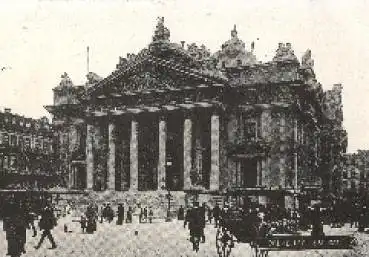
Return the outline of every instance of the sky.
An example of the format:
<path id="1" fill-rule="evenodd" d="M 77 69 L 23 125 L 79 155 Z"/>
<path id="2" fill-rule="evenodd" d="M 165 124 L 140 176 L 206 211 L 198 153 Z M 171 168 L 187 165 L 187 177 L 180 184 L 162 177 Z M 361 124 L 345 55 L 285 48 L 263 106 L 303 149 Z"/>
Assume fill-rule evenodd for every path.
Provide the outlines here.
<path id="1" fill-rule="evenodd" d="M 311 49 L 317 78 L 325 90 L 330 89 L 334 83 L 343 83 L 344 126 L 348 133 L 349 141 L 348 152 L 353 152 L 359 149 L 369 149 L 369 137 L 366 133 L 369 121 L 369 69 L 369 1 L 359 0 L 351 1 L 307 0 L 292 1 L 282 0 L 265 1 L 232 0 L 188 0 L 177 1 L 173 0 L 99 1 L 95 0 L 13 1 L 1 0 L 0 5 L 0 67 L 5 67 L 0 73 L 0 107 L 10 107 L 15 113 L 36 118 L 49 115 L 42 106 L 52 104 L 53 100 L 52 88 L 58 85 L 62 73 L 67 72 L 75 84 L 83 84 L 87 73 L 86 48 L 90 47 L 90 70 L 104 77 L 108 75 L 114 70 L 120 56 L 124 56 L 128 53 L 136 53 L 150 43 L 158 16 L 165 16 L 165 25 L 169 28 L 172 42 L 180 42 L 204 44 L 213 52 L 219 50 L 222 43 L 229 39 L 232 28 L 236 23 L 239 38 L 243 40 L 249 49 L 251 41 L 255 41 L 255 53 L 259 61 L 271 61 L 279 42 L 290 42 L 299 60 L 307 49 Z"/>

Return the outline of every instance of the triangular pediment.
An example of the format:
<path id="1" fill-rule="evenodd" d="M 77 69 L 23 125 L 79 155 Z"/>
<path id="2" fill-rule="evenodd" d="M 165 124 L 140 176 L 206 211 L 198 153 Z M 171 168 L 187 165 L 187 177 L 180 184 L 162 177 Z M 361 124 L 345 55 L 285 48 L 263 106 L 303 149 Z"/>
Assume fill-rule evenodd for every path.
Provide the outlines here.
<path id="1" fill-rule="evenodd" d="M 199 84 L 225 83 L 227 78 L 217 70 L 212 70 L 192 62 L 187 61 L 188 56 L 181 55 L 181 53 L 176 55 L 156 56 L 150 51 L 144 50 L 138 55 L 130 55 L 130 60 L 124 59 L 117 65 L 117 69 L 111 75 L 97 83 L 93 87 L 89 88 L 87 93 L 89 96 L 96 95 L 103 93 L 125 93 L 130 92 L 137 93 L 149 90 L 174 90 L 191 86 L 195 87 Z"/>
<path id="2" fill-rule="evenodd" d="M 86 96 L 89 97 L 107 93 L 113 93 L 117 91 L 121 93 L 128 91 L 138 92 L 146 90 L 169 89 L 179 89 L 185 86 L 195 86 L 199 83 L 210 84 L 227 82 L 227 77 L 216 67 L 217 61 L 207 48 L 203 45 L 187 44 L 187 48 L 183 40 L 181 44 L 170 42 L 170 31 L 164 24 L 164 18 L 159 16 L 152 42 L 137 54 L 129 54 L 125 57 L 120 57 L 115 71 L 107 77 L 96 83 L 87 89 Z"/>

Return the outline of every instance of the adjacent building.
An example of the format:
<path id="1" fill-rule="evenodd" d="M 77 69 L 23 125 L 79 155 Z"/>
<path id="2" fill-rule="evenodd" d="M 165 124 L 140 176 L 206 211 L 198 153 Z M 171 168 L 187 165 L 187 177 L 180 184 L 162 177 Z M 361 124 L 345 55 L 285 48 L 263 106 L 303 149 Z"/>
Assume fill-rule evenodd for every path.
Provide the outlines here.
<path id="1" fill-rule="evenodd" d="M 36 188 L 45 187 L 52 183 L 56 183 L 53 164 L 54 163 L 53 148 L 53 144 L 54 140 L 51 125 L 46 117 L 39 119 L 35 119 L 29 118 L 12 113 L 10 108 L 6 108 L 0 112 L 0 188 Z"/>
<path id="2" fill-rule="evenodd" d="M 342 190 L 344 193 L 351 192 L 358 193 L 362 190 L 367 190 L 369 185 L 369 150 L 359 150 L 355 153 L 348 153 L 344 155 L 344 162 L 342 178 Z"/>
<path id="3" fill-rule="evenodd" d="M 336 117 L 327 116 L 329 93 L 323 91 L 321 84 L 316 81 L 310 49 L 306 51 L 301 61 L 296 57 L 290 43 L 279 43 L 275 56 L 270 62 L 260 63 L 254 54 L 254 43 L 248 47 L 239 37 L 235 26 L 231 32 L 231 38 L 224 43 L 219 51 L 213 54 L 203 45 L 170 42 L 170 30 L 164 26 L 164 18 L 159 18 L 151 43 L 137 54 L 130 54 L 120 58 L 115 70 L 107 78 L 102 78 L 91 72 L 87 76 L 86 85 L 75 85 L 65 72 L 60 83 L 54 90 L 54 105 L 44 106 L 52 115 L 57 140 L 58 170 L 64 173 L 70 188 L 75 188 L 99 191 L 154 191 L 164 189 L 172 191 L 185 191 L 198 190 L 211 193 L 222 192 L 231 188 L 263 188 L 271 190 L 298 190 L 309 184 L 332 184 L 332 176 L 321 176 L 333 169 L 334 163 L 325 163 L 323 152 L 331 151 L 332 143 L 325 143 L 324 132 Z M 326 165 L 322 173 L 322 164 Z"/>

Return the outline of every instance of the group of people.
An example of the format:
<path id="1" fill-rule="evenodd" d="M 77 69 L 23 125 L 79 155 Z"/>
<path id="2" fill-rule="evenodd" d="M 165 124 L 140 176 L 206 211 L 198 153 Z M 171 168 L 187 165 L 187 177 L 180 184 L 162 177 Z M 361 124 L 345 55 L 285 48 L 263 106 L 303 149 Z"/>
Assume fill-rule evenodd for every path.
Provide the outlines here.
<path id="1" fill-rule="evenodd" d="M 81 217 L 79 221 L 81 225 L 82 232 L 93 233 L 97 228 L 97 222 L 104 223 L 102 222 L 106 221 L 110 223 L 114 220 L 115 215 L 117 218 L 116 225 L 121 225 L 125 222 L 126 223 L 132 223 L 134 210 L 130 205 L 126 212 L 123 203 L 119 203 L 116 212 L 113 209 L 110 203 L 104 203 L 99 210 L 97 204 L 90 204 L 87 208 L 85 213 Z M 139 220 L 139 223 L 147 222 L 152 223 L 153 218 L 154 214 L 152 208 L 142 207 L 139 206 L 140 212 L 138 216 Z"/>
<path id="2" fill-rule="evenodd" d="M 51 233 L 51 231 L 56 225 L 57 220 L 49 203 L 46 203 L 44 207 L 40 210 L 33 210 L 31 202 L 26 199 L 18 197 L 11 193 L 7 198 L 3 207 L 3 229 L 6 234 L 6 239 L 8 244 L 7 255 L 14 257 L 18 257 L 27 252 L 25 248 L 27 236 L 27 229 L 32 229 L 33 237 L 37 237 L 37 231 L 34 222 L 40 214 L 40 219 L 38 225 L 42 233 L 41 237 L 38 243 L 35 247 L 36 249 L 40 248 L 45 238 L 47 237 L 51 243 L 51 249 L 55 249 L 57 246 Z"/>

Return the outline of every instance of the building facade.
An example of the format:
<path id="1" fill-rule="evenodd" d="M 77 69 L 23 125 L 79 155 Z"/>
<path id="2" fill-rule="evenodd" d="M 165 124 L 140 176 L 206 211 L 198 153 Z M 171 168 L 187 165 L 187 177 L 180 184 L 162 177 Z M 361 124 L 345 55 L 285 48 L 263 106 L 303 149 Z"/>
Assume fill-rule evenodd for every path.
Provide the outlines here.
<path id="1" fill-rule="evenodd" d="M 39 119 L 35 119 L 29 118 L 12 113 L 10 108 L 5 108 L 0 114 L 0 184 L 1 188 L 38 188 L 46 186 L 54 181 L 53 166 L 54 159 L 53 152 L 53 134 L 51 125 L 46 117 Z"/>
<path id="2" fill-rule="evenodd" d="M 200 190 L 206 192 L 220 192 L 232 188 L 300 189 L 304 185 L 317 182 L 322 184 L 320 169 L 322 153 L 321 145 L 323 126 L 327 119 L 324 110 L 325 93 L 315 77 L 310 49 L 305 53 L 300 63 L 294 52 L 290 43 L 280 43 L 272 61 L 265 63 L 258 62 L 253 52 L 254 44 L 249 47 L 238 37 L 236 26 L 231 32 L 231 39 L 225 42 L 219 51 L 213 54 L 203 45 L 170 43 L 170 31 L 164 24 L 164 19 L 160 18 L 150 44 L 137 54 L 127 54 L 126 58 L 120 57 L 116 68 L 106 79 L 89 72 L 85 85 L 75 86 L 66 73 L 54 91 L 54 105 L 45 107 L 53 116 L 53 123 L 58 139 L 58 152 L 61 162 L 58 167 L 65 175 L 71 188 L 82 188 L 99 191 L 109 190 L 118 191 L 153 191 L 163 189 L 174 191 Z"/>
<path id="3" fill-rule="evenodd" d="M 353 192 L 358 193 L 362 190 L 367 190 L 369 185 L 369 150 L 359 150 L 355 153 L 348 153 L 344 155 L 344 162 L 342 178 L 343 183 L 342 188 L 343 192 Z"/>

